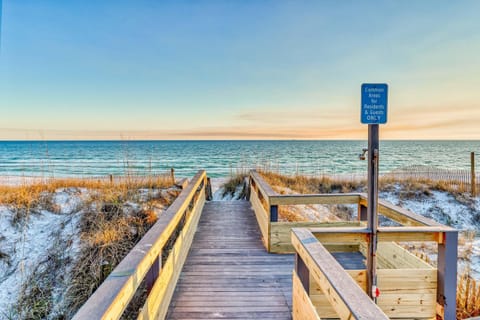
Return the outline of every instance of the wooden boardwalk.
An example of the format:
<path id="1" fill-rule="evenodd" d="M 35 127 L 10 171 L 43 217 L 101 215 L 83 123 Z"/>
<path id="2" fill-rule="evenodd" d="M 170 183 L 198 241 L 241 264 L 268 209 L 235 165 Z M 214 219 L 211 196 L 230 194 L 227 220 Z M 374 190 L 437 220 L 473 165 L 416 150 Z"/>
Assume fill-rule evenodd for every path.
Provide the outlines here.
<path id="1" fill-rule="evenodd" d="M 367 279 L 364 261 L 365 247 L 371 233 L 362 223 L 368 198 L 363 194 L 331 194 L 281 195 L 274 192 L 258 173 L 251 171 L 249 178 L 250 201 L 205 202 L 209 187 L 205 170 L 200 170 L 167 210 L 113 271 L 75 315 L 74 320 L 107 319 L 119 319 L 129 303 L 143 283 L 148 287 L 148 294 L 137 319 L 291 319 L 292 315 L 297 319 L 336 318 L 351 318 L 374 319 L 400 318 L 431 319 L 437 316 L 450 320 L 456 317 L 456 276 L 458 231 L 384 201 L 379 201 L 379 213 L 399 223 L 402 227 L 379 227 L 378 282 L 382 292 L 377 305 L 366 295 Z M 311 222 L 278 222 L 279 205 L 333 204 L 356 204 L 360 213 L 358 222 L 341 221 L 333 223 Z M 438 246 L 438 270 L 417 258 L 393 241 L 407 241 L 436 242 Z M 167 246 L 172 248 L 164 262 L 161 255 Z M 296 253 L 298 259 L 294 267 L 293 255 L 284 253 Z"/>
<path id="2" fill-rule="evenodd" d="M 292 272 L 294 265 L 293 255 L 269 254 L 262 245 L 261 234 L 249 202 L 245 201 L 214 201 L 206 203 L 188 256 L 184 266 L 168 311 L 167 319 L 213 319 L 217 318 L 232 319 L 291 319 Z"/>

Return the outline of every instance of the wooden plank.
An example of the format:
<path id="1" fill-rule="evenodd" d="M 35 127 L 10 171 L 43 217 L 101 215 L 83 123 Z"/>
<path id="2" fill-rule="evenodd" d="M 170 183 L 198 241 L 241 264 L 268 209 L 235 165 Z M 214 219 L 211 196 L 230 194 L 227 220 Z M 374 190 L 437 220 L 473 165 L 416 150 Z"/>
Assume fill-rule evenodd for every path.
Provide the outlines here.
<path id="1" fill-rule="evenodd" d="M 378 299 L 378 304 L 389 317 L 396 318 L 429 318 L 427 319 L 435 318 L 437 305 L 436 300 L 437 274 L 435 269 L 381 269 L 377 271 L 378 281 L 378 286 L 381 293 Z"/>
<path id="2" fill-rule="evenodd" d="M 409 293 L 394 293 L 382 292 L 380 296 L 376 299 L 378 303 L 384 311 L 388 314 L 389 313 L 385 310 L 385 306 L 419 306 L 426 305 L 433 306 L 434 309 L 436 305 L 436 295 L 433 293 L 415 293 L 417 292 Z"/>
<path id="3" fill-rule="evenodd" d="M 336 312 L 341 319 L 349 319 L 353 318 L 362 319 L 388 319 L 386 315 L 369 298 L 350 276 L 345 272 L 341 266 L 330 254 L 314 236 L 308 229 L 292 229 L 292 244 L 307 266 L 311 274 L 326 296 Z"/>
<path id="4" fill-rule="evenodd" d="M 414 268 L 423 269 L 434 269 L 433 267 L 423 260 L 419 258 L 405 249 L 401 247 L 397 244 L 392 242 L 378 242 L 377 256 L 379 261 L 379 267 L 383 268 L 396 269 Z"/>
<path id="5" fill-rule="evenodd" d="M 432 315 L 432 307 L 434 312 L 436 308 L 428 305 L 404 306 L 400 305 L 392 305 L 388 306 L 381 306 L 381 308 L 388 317 L 392 319 L 426 319 L 430 320 L 435 319 L 435 312 Z"/>
<path id="6" fill-rule="evenodd" d="M 292 283 L 293 289 L 292 288 L 293 296 L 292 298 L 293 302 L 293 310 L 292 315 L 294 320 L 320 320 L 320 318 L 316 311 L 315 307 L 309 297 L 307 293 L 304 289 L 295 271 L 293 271 L 293 279 Z"/>
<path id="7" fill-rule="evenodd" d="M 291 243 L 291 228 L 327 228 L 352 227 L 360 226 L 359 222 L 277 222 L 270 224 L 270 252 L 275 253 L 293 253 L 294 249 Z"/>
<path id="8" fill-rule="evenodd" d="M 410 269 L 378 269 L 378 286 L 383 293 L 394 292 L 404 290 L 417 291 L 414 293 L 431 293 L 430 289 L 436 289 L 437 281 L 437 274 L 436 269 L 417 269 L 414 268 Z"/>
<path id="9" fill-rule="evenodd" d="M 336 312 L 330 304 L 329 300 L 315 280 L 311 276 L 310 283 L 310 298 L 317 311 L 317 314 L 324 318 L 336 318 L 338 317 Z M 345 270 L 360 287 L 366 293 L 367 281 L 366 270 Z"/>
<path id="10" fill-rule="evenodd" d="M 341 193 L 337 194 L 302 194 L 282 195 L 278 195 L 270 196 L 270 205 L 299 205 L 322 204 L 358 204 L 360 198 L 360 194 L 350 193 Z"/>
<path id="11" fill-rule="evenodd" d="M 193 210 L 182 231 L 178 237 L 165 264 L 161 271 L 160 276 L 155 283 L 143 307 L 138 316 L 138 320 L 148 319 L 165 318 L 176 284 L 191 245 L 205 201 L 205 192 L 201 192 L 198 201 Z"/>
<path id="12" fill-rule="evenodd" d="M 359 244 L 343 243 L 336 243 L 334 244 L 323 244 L 323 245 L 328 251 L 332 253 L 339 252 L 359 252 Z"/>
<path id="13" fill-rule="evenodd" d="M 163 247 L 178 224 L 198 188 L 206 180 L 206 172 L 202 169 L 195 176 L 192 181 L 180 194 L 172 204 L 124 259 L 119 264 L 101 285 L 72 318 L 76 320 L 99 319 L 118 319 L 121 315 L 136 291 L 138 287 L 148 271 L 159 255 Z"/>
<path id="14" fill-rule="evenodd" d="M 259 173 L 254 170 L 253 169 L 250 173 L 251 178 L 254 180 L 259 190 L 267 201 L 268 203 L 269 198 L 272 196 L 278 195 L 277 194 L 272 188 L 263 178 Z"/>
<path id="15" fill-rule="evenodd" d="M 330 244 L 337 243 L 352 243 L 357 244 L 361 243 L 368 242 L 369 238 L 368 233 L 361 232 L 357 233 L 331 233 L 324 232 L 320 233 L 315 233 L 316 239 L 323 244 L 324 243 Z"/>
<path id="16" fill-rule="evenodd" d="M 230 312 L 226 311 L 218 312 L 195 312 L 190 311 L 188 312 L 178 312 L 171 316 L 168 320 L 188 320 L 209 319 L 207 320 L 216 319 L 246 319 L 285 320 L 291 320 L 291 316 L 284 313 L 286 312 L 273 312 L 269 311 L 261 312 Z"/>
<path id="17" fill-rule="evenodd" d="M 261 203 L 255 190 L 251 190 L 250 200 L 252 207 L 254 211 L 257 222 L 262 234 L 262 240 L 266 249 L 268 250 L 270 241 L 269 234 L 270 223 L 267 211 L 266 211 Z"/>
<path id="18" fill-rule="evenodd" d="M 423 242 L 441 242 L 443 238 L 443 232 L 447 232 L 452 230 L 452 228 L 443 226 L 422 226 L 418 227 L 378 227 L 378 241 L 387 242 L 395 241 L 398 242 L 410 242 L 414 241 Z"/>

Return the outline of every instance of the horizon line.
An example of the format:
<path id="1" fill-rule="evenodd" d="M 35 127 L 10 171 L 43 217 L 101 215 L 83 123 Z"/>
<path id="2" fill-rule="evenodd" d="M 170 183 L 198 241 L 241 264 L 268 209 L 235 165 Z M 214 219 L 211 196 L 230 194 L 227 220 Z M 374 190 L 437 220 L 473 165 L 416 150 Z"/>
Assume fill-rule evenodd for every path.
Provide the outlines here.
<path id="1" fill-rule="evenodd" d="M 137 139 L 133 138 L 129 139 L 0 139 L 0 142 L 189 142 L 228 141 L 237 141 L 241 142 L 256 141 L 295 141 L 368 141 L 368 138 L 362 139 L 307 139 L 309 138 L 301 139 L 294 139 L 296 138 L 288 139 Z M 450 141 L 480 141 L 480 139 L 394 139 L 390 138 L 388 139 L 380 139 L 380 141 Z"/>

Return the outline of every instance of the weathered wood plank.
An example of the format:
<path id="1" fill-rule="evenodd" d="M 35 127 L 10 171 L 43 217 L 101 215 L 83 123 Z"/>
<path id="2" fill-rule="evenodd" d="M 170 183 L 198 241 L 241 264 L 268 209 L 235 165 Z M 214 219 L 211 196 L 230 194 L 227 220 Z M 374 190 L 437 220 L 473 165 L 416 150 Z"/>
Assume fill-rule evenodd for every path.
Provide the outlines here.
<path id="1" fill-rule="evenodd" d="M 174 320 L 187 320 L 210 319 L 261 319 L 270 320 L 268 319 L 277 320 L 290 320 L 292 316 L 284 314 L 286 312 L 273 312 L 269 311 L 263 312 L 230 312 L 226 311 L 218 312 L 195 312 L 190 311 L 188 312 L 177 312 L 168 318 Z"/>
<path id="2" fill-rule="evenodd" d="M 360 194 L 348 193 L 340 193 L 338 194 L 304 194 L 282 195 L 278 195 L 270 196 L 269 201 L 271 205 L 299 205 L 322 204 L 358 204 L 360 198 Z"/>
<path id="3" fill-rule="evenodd" d="M 268 214 L 261 203 L 255 190 L 251 190 L 250 199 L 255 216 L 262 235 L 262 240 L 266 249 L 269 249 L 270 240 L 269 235 L 270 225 L 269 212 Z"/>
<path id="4" fill-rule="evenodd" d="M 443 232 L 447 232 L 452 230 L 452 228 L 443 226 L 420 226 L 418 227 L 379 227 L 377 231 L 378 231 L 378 241 L 387 242 L 385 241 L 407 242 L 411 241 L 426 242 L 441 242 L 443 237 Z"/>
<path id="5" fill-rule="evenodd" d="M 320 320 L 320 319 L 313 304 L 299 279 L 295 271 L 294 270 L 293 275 L 293 310 L 292 314 L 294 320 Z"/>
<path id="6" fill-rule="evenodd" d="M 171 301 L 167 318 L 172 319 L 190 318 L 195 319 L 235 318 L 266 319 L 291 319 L 291 301 L 293 256 L 270 254 L 264 248 L 261 240 L 262 235 L 249 202 L 243 201 L 233 202 L 211 202 L 206 204 L 195 235 L 194 242 L 178 281 L 174 296 Z M 212 242 L 226 244 L 220 247 L 210 247 Z M 196 241 L 204 238 L 205 234 L 210 234 L 207 241 Z M 234 239 L 247 239 L 251 240 L 236 241 Z M 240 216 L 242 222 L 238 223 Z M 215 229 L 215 233 L 210 232 Z"/>

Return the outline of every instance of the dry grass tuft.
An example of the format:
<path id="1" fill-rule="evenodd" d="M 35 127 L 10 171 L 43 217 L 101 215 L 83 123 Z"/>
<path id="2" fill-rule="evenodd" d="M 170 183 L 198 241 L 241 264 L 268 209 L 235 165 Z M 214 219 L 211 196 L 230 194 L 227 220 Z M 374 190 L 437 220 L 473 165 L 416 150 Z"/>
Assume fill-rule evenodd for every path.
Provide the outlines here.
<path id="1" fill-rule="evenodd" d="M 464 319 L 472 317 L 480 316 L 480 284 L 472 278 L 467 270 L 466 272 L 459 276 L 457 287 L 457 319 Z"/>
<path id="2" fill-rule="evenodd" d="M 97 194 L 84 213 L 81 223 L 81 237 L 83 245 L 80 255 L 73 269 L 71 285 L 66 293 L 69 298 L 68 308 L 72 313 L 76 311 L 100 285 L 117 265 L 121 261 L 157 220 L 157 214 L 152 208 L 158 201 L 167 206 L 171 204 L 181 190 L 170 191 L 153 199 L 147 199 L 147 208 L 135 210 L 129 207 L 127 211 L 125 203 L 135 196 L 134 190 L 121 190 L 108 194 Z M 139 295 L 130 303 L 140 307 L 146 297 Z M 129 308 L 133 312 L 139 309 Z"/>
<path id="3" fill-rule="evenodd" d="M 0 185 L 0 204 L 8 206 L 14 213 L 12 224 L 20 224 L 28 219 L 30 214 L 34 214 L 39 210 L 44 209 L 55 213 L 59 213 L 59 208 L 53 204 L 52 197 L 56 190 L 67 188 L 82 188 L 90 190 L 92 192 L 89 197 L 91 201 L 97 200 L 106 203 L 121 203 L 129 199 L 136 195 L 139 189 L 160 189 L 165 188 L 171 185 L 171 179 L 167 176 L 153 176 L 149 177 L 118 177 L 112 180 L 106 179 L 77 178 L 61 179 L 52 179 L 42 182 L 12 186 Z"/>
<path id="4" fill-rule="evenodd" d="M 144 218 L 145 222 L 152 225 L 156 222 L 158 218 L 154 210 L 150 209 L 144 212 L 145 217 Z"/>
<path id="5" fill-rule="evenodd" d="M 239 174 L 231 177 L 228 181 L 223 184 L 224 191 L 222 196 L 224 197 L 228 195 L 234 196 L 236 191 L 239 186 L 243 185 L 246 177 L 247 176 L 243 174 Z M 246 197 L 246 190 L 247 189 L 243 188 L 241 193 L 238 195 L 238 199 L 242 199 Z"/>
<path id="6" fill-rule="evenodd" d="M 278 215 L 279 221 L 286 222 L 305 222 L 309 220 L 303 215 L 293 208 L 289 206 L 279 206 L 278 209 Z"/>
<path id="7" fill-rule="evenodd" d="M 311 193 L 335 193 L 366 192 L 366 180 L 351 179 L 334 179 L 326 176 L 318 177 L 296 176 L 287 176 L 272 172 L 264 171 L 260 172 L 263 177 L 277 192 L 282 193 L 285 187 L 302 194 Z M 467 196 L 468 191 L 465 185 L 461 184 L 455 185 L 445 181 L 439 181 L 423 178 L 410 178 L 400 179 L 387 176 L 379 178 L 379 189 L 382 191 L 394 191 L 398 190 L 400 199 L 407 199 L 427 197 L 432 196 L 432 191 L 450 192 L 459 202 L 468 204 L 472 201 L 471 197 Z"/>
<path id="8" fill-rule="evenodd" d="M 365 181 L 345 180 L 337 180 L 324 176 L 317 178 L 318 177 L 295 176 L 286 176 L 275 173 L 262 171 L 264 172 L 260 172 L 262 176 L 277 192 L 282 193 L 282 188 L 287 188 L 300 193 L 338 193 L 357 192 L 362 191 L 362 189 L 365 185 Z"/>

